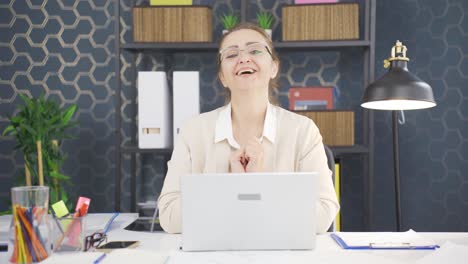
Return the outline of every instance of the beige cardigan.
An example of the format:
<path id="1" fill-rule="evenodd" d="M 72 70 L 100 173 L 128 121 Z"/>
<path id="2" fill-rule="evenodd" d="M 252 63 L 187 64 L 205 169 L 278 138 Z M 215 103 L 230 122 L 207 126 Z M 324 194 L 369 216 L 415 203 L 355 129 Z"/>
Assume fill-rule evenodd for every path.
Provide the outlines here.
<path id="1" fill-rule="evenodd" d="M 317 232 L 322 233 L 327 231 L 339 210 L 339 206 L 331 177 L 331 172 L 328 168 L 327 160 L 320 133 L 313 121 L 303 116 L 290 112 L 274 105 L 276 112 L 276 135 L 274 143 L 267 140 L 261 141 L 264 148 L 264 166 L 266 171 L 277 172 L 297 172 L 314 171 L 319 172 L 317 210 Z M 204 113 L 190 120 L 181 131 L 176 142 L 171 159 L 168 163 L 168 169 L 163 188 L 158 201 L 160 222 L 163 229 L 170 233 L 181 233 L 180 175 L 195 173 L 224 173 L 229 172 L 229 158 L 234 148 L 225 140 L 215 143 L 215 129 L 219 113 L 224 108 L 219 108 L 210 112 Z"/>

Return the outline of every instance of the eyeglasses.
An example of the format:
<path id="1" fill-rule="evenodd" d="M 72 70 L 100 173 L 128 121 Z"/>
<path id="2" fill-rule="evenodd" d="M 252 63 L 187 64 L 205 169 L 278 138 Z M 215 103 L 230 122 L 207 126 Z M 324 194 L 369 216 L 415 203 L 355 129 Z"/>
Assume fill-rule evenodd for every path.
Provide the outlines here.
<path id="1" fill-rule="evenodd" d="M 107 243 L 107 237 L 106 233 L 102 232 L 96 232 L 86 237 L 85 238 L 85 246 L 84 251 L 88 251 L 89 249 L 99 247 L 103 241 L 106 241 Z"/>
<path id="2" fill-rule="evenodd" d="M 219 52 L 219 56 L 220 62 L 225 61 L 233 61 L 238 59 L 241 53 L 242 52 L 246 52 L 250 55 L 255 57 L 259 57 L 262 56 L 267 53 L 271 55 L 271 53 L 267 45 L 260 43 L 249 44 L 245 49 L 240 49 L 236 47 L 231 47 L 224 49 Z"/>

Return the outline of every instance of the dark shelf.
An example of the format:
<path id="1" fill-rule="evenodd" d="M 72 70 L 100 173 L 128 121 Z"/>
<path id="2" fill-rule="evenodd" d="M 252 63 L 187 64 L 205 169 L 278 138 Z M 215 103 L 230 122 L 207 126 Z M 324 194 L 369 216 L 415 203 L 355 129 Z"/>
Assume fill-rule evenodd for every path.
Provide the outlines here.
<path id="1" fill-rule="evenodd" d="M 370 47 L 370 41 L 362 40 L 336 40 L 334 41 L 296 41 L 278 42 L 274 42 L 274 47 L 279 50 L 283 50 L 292 49 L 296 50 L 301 49 L 333 49 L 349 47 L 360 47 L 365 48 Z"/>
<path id="2" fill-rule="evenodd" d="M 335 156 L 346 154 L 359 154 L 359 153 L 363 154 L 368 153 L 368 148 L 364 146 L 360 145 L 354 145 L 352 146 L 330 146 Z M 168 155 L 172 154 L 173 149 L 171 148 L 153 149 L 141 149 L 136 146 L 126 146 L 122 147 L 122 153 L 152 153 L 159 154 Z"/>
<path id="3" fill-rule="evenodd" d="M 202 52 L 211 51 L 216 51 L 218 48 L 218 43 L 177 42 L 172 43 L 166 42 L 168 43 L 127 43 L 120 46 L 124 49 L 135 52 L 156 50 L 161 51 L 174 51 L 194 52 L 198 51 Z M 334 49 L 350 47 L 360 47 L 365 48 L 370 47 L 370 41 L 362 40 L 338 40 L 334 41 L 304 41 L 274 42 L 274 47 L 279 50 L 285 50 L 292 49 L 296 50 L 321 49 Z"/>
<path id="4" fill-rule="evenodd" d="M 216 51 L 218 47 L 218 43 L 208 43 L 186 42 L 162 42 L 158 43 L 128 43 L 121 45 L 121 48 L 131 51 L 136 52 L 148 50 L 149 51 L 153 50 L 164 51 L 185 51 L 189 52 L 202 51 Z"/>
<path id="5" fill-rule="evenodd" d="M 369 153 L 369 149 L 365 146 L 359 145 L 355 145 L 351 146 L 330 146 L 335 156 L 340 156 L 346 154 L 365 154 Z"/>
<path id="6" fill-rule="evenodd" d="M 172 152 L 172 148 L 153 149 L 143 149 L 139 148 L 136 146 L 125 146 L 121 148 L 122 153 L 152 153 L 170 155 Z"/>

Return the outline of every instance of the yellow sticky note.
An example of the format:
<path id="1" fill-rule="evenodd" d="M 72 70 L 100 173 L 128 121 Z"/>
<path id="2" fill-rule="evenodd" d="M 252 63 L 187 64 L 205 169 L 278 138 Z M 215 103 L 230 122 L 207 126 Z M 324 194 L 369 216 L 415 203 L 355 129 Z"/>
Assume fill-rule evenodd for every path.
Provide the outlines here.
<path id="1" fill-rule="evenodd" d="M 53 204 L 52 207 L 53 210 L 56 216 L 60 218 L 65 216 L 69 214 L 69 212 L 63 200 L 62 200 L 58 202 Z"/>

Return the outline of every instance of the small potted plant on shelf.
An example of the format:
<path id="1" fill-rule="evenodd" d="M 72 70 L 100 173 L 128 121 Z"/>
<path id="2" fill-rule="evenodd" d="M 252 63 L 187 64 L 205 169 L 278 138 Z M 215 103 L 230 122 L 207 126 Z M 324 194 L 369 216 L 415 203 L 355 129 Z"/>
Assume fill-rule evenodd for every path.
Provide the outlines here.
<path id="1" fill-rule="evenodd" d="M 61 173 L 60 169 L 66 157 L 60 149 L 61 142 L 72 137 L 66 134 L 65 130 L 76 126 L 77 122 L 71 121 L 77 107 L 76 105 L 72 105 L 65 109 L 61 108 L 57 102 L 50 100 L 46 100 L 42 94 L 39 98 L 31 99 L 24 95 L 20 94 L 19 95 L 25 104 L 17 106 L 19 111 L 15 116 L 9 118 L 10 123 L 3 132 L 3 135 L 15 136 L 17 145 L 16 148 L 22 151 L 25 161 L 24 179 L 23 177 L 19 183 L 27 186 L 36 185 L 48 185 L 50 188 L 50 193 L 49 202 L 52 204 L 58 201 L 63 200 L 67 205 L 68 197 L 64 188 L 64 184 L 71 184 L 70 178 Z"/>
<path id="2" fill-rule="evenodd" d="M 274 18 L 272 14 L 265 11 L 263 11 L 257 13 L 257 19 L 259 27 L 260 27 L 265 30 L 265 31 L 270 37 L 270 38 L 272 37 L 272 33 L 271 26 L 274 20 Z"/>
<path id="3" fill-rule="evenodd" d="M 238 24 L 239 20 L 237 15 L 233 13 L 228 13 L 230 14 L 223 14 L 220 18 L 224 28 L 223 30 L 223 34 L 225 34 L 230 30 L 236 26 Z"/>

